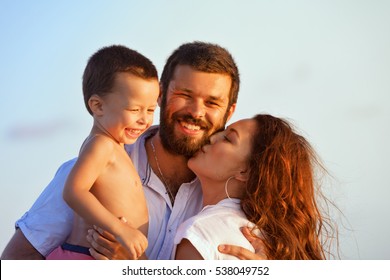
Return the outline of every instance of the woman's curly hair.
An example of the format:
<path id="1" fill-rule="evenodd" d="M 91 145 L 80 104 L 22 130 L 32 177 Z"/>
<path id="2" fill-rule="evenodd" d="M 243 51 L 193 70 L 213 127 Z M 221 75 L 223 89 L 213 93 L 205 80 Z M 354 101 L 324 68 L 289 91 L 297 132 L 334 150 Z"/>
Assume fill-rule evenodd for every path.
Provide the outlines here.
<path id="1" fill-rule="evenodd" d="M 257 123 L 257 130 L 253 138 L 252 151 L 249 162 L 249 178 L 246 191 L 241 202 L 242 208 L 249 220 L 255 224 L 262 233 L 265 252 L 268 259 L 289 260 L 297 259 L 306 260 L 326 259 L 328 251 L 326 246 L 333 235 L 335 231 L 328 217 L 321 213 L 317 198 L 323 198 L 327 201 L 316 184 L 318 182 L 315 177 L 316 167 L 325 171 L 314 150 L 305 138 L 295 132 L 291 125 L 285 120 L 269 115 L 257 115 L 253 118 Z"/>

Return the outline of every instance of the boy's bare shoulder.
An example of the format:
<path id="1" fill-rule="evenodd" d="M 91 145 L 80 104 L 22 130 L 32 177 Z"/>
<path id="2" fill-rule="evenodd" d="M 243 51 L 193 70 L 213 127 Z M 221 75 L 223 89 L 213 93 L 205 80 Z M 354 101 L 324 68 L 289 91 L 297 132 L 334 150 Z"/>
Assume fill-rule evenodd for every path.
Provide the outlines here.
<path id="1" fill-rule="evenodd" d="M 81 149 L 96 148 L 102 148 L 110 150 L 112 150 L 117 146 L 119 145 L 116 141 L 109 137 L 105 135 L 99 134 L 89 135 L 88 137 L 84 142 L 82 145 Z"/>

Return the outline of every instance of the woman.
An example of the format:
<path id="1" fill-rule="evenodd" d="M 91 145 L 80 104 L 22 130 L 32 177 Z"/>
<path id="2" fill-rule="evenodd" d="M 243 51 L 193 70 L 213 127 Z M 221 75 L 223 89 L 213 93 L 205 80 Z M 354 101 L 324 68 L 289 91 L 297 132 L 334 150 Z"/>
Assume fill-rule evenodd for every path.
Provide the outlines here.
<path id="1" fill-rule="evenodd" d="M 254 251 L 252 246 L 241 234 L 240 227 L 247 226 L 253 228 L 252 233 L 260 238 L 263 244 L 262 256 L 266 259 L 325 259 L 327 238 L 333 231 L 332 226 L 320 211 L 316 199 L 319 195 L 323 197 L 316 185 L 315 174 L 315 166 L 321 167 L 310 144 L 293 130 L 290 124 L 284 120 L 268 115 L 257 115 L 253 118 L 242 120 L 232 124 L 227 129 L 212 136 L 209 144 L 204 146 L 188 163 L 201 182 L 203 194 L 203 209 L 199 214 L 183 223 L 178 229 L 175 240 L 177 247 L 174 253 L 176 259 L 225 259 L 233 257 L 218 253 L 217 244 L 235 244 Z"/>

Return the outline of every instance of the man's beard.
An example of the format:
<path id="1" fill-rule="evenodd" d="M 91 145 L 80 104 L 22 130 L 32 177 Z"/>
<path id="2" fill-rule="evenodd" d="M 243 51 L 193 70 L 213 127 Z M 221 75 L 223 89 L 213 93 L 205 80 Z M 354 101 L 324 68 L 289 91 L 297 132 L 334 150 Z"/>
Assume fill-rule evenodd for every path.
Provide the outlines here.
<path id="1" fill-rule="evenodd" d="M 161 106 L 160 121 L 160 125 L 159 132 L 162 144 L 166 150 L 174 154 L 180 155 L 184 156 L 188 158 L 192 157 L 201 147 L 209 142 L 209 138 L 214 132 L 219 131 L 224 129 L 224 124 L 226 123 L 227 113 L 225 116 L 223 122 L 213 129 L 213 126 L 207 120 L 203 119 L 196 119 L 189 115 L 183 115 L 178 113 L 174 113 L 170 119 L 166 113 L 165 106 Z M 195 138 L 188 136 L 183 135 L 181 136 L 175 136 L 174 129 L 176 122 L 181 122 L 181 121 L 200 126 L 203 132 L 203 136 L 200 138 Z"/>

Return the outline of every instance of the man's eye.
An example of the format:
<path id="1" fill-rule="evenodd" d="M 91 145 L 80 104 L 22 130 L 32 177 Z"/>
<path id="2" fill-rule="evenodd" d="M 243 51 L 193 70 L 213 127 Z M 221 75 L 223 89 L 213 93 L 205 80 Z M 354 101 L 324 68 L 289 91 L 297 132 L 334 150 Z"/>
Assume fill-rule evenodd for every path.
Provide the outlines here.
<path id="1" fill-rule="evenodd" d="M 209 104 L 211 106 L 219 106 L 219 104 L 215 102 L 211 101 L 208 101 L 207 104 Z"/>
<path id="2" fill-rule="evenodd" d="M 178 92 L 174 94 L 177 94 L 175 95 L 186 98 L 190 98 L 191 97 L 188 93 L 184 92 Z"/>
<path id="3" fill-rule="evenodd" d="M 224 141 L 231 142 L 229 138 L 225 135 L 223 136 L 224 140 Z"/>

